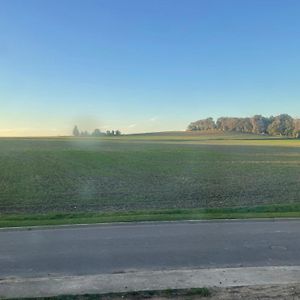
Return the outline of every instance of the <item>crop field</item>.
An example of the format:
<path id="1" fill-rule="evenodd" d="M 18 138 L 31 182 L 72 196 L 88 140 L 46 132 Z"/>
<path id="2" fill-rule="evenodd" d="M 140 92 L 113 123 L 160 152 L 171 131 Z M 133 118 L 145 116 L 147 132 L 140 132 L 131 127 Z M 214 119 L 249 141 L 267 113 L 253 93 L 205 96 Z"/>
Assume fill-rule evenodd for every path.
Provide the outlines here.
<path id="1" fill-rule="evenodd" d="M 291 140 L 250 135 L 204 135 L 168 133 L 170 134 L 136 135 L 116 137 L 94 138 L 0 138 L 0 211 L 2 215 L 20 213 L 79 212 L 103 212 L 185 208 L 216 208 L 239 207 L 275 204 L 300 204 L 300 140 Z"/>

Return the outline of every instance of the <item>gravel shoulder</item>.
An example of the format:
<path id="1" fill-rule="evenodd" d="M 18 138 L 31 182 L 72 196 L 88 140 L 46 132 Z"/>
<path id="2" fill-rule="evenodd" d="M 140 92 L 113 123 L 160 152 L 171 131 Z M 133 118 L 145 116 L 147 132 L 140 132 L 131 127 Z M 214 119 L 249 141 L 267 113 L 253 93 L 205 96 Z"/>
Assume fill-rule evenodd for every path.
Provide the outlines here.
<path id="1" fill-rule="evenodd" d="M 211 299 L 276 299 L 277 295 L 284 299 L 283 296 L 292 297 L 291 299 L 298 299 L 300 282 L 300 267 L 284 266 L 286 267 L 263 267 L 208 269 L 184 270 L 162 271 L 150 271 L 82 276 L 68 276 L 58 277 L 52 276 L 41 278 L 5 278 L 0 281 L 0 299 L 19 298 L 54 297 L 62 295 L 75 295 L 67 299 L 75 299 L 76 295 L 122 293 L 132 293 L 140 295 L 140 298 L 132 298 L 130 294 L 128 299 L 143 299 L 140 293 L 145 293 L 155 299 L 162 299 L 172 296 L 172 299 L 185 299 L 186 295 L 174 294 L 161 295 L 153 294 L 149 295 L 149 291 L 191 289 L 199 289 L 204 288 L 212 290 Z M 257 295 L 251 298 L 239 297 L 239 295 L 248 295 Z M 199 293 L 189 294 L 188 297 L 198 297 Z M 100 297 L 95 299 L 106 299 Z"/>

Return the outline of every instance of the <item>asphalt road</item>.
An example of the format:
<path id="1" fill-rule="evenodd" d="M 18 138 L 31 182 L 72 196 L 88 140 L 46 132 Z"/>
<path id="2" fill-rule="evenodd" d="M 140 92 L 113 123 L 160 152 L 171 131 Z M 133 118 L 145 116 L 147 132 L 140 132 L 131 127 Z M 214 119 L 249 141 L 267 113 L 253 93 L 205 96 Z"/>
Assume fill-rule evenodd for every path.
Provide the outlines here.
<path id="1" fill-rule="evenodd" d="M 218 221 L 194 222 L 147 223 L 66 227 L 42 229 L 22 230 L 0 230 L 0 278 L 13 277 L 26 277 L 98 274 L 128 272 L 132 271 L 207 268 L 242 267 L 257 266 L 300 266 L 300 220 L 278 220 L 276 221 Z"/>

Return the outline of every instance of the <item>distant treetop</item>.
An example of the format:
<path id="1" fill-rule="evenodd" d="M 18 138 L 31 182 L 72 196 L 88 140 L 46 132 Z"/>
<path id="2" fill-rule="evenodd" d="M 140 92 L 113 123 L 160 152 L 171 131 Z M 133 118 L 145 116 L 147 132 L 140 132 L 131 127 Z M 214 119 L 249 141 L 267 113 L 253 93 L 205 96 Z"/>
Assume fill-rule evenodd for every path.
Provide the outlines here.
<path id="1" fill-rule="evenodd" d="M 84 131 L 80 131 L 78 127 L 75 125 L 72 134 L 73 132 L 73 136 L 78 137 L 93 137 L 110 136 L 120 136 L 121 134 L 120 130 L 115 130 L 109 131 L 109 130 L 105 132 L 101 132 L 101 130 L 97 128 L 91 133 L 86 130 Z"/>
<path id="2" fill-rule="evenodd" d="M 250 133 L 261 134 L 278 135 L 291 137 L 300 138 L 300 119 L 294 119 L 290 116 L 286 114 L 282 114 L 275 117 L 265 117 L 260 115 L 256 115 L 252 117 L 241 118 L 233 117 L 223 117 L 219 118 L 216 122 L 211 118 L 204 119 L 193 122 L 189 124 L 187 130 L 192 131 L 202 131 L 217 130 L 227 132 L 235 132 Z"/>

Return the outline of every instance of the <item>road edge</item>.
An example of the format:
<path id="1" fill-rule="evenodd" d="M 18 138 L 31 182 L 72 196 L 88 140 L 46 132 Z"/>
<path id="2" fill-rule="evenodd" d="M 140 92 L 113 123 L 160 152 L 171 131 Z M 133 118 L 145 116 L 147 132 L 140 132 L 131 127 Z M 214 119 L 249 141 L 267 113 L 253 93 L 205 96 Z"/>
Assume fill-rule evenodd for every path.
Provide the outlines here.
<path id="1" fill-rule="evenodd" d="M 274 266 L 270 267 L 256 267 L 234 268 L 203 269 L 154 271 L 144 271 L 113 274 L 105 274 L 81 276 L 68 276 L 33 278 L 5 278 L 0 281 L 0 299 L 18 298 L 39 297 L 47 297 L 65 295 L 100 294 L 134 291 L 160 290 L 171 289 L 186 289 L 204 287 L 234 287 L 245 286 L 268 285 L 300 284 L 300 266 Z"/>
<path id="2" fill-rule="evenodd" d="M 175 220 L 139 221 L 128 221 L 97 223 L 60 224 L 58 225 L 40 225 L 24 226 L 4 227 L 0 227 L 0 232 L 7 231 L 19 231 L 51 229 L 57 229 L 85 227 L 95 227 L 104 226 L 102 227 L 111 226 L 125 226 L 152 225 L 180 223 L 207 223 L 236 222 L 276 222 L 295 221 L 299 221 L 300 217 L 272 217 L 270 218 L 266 217 L 264 218 L 249 218 L 233 219 L 229 218 L 217 219 L 191 219 Z"/>

